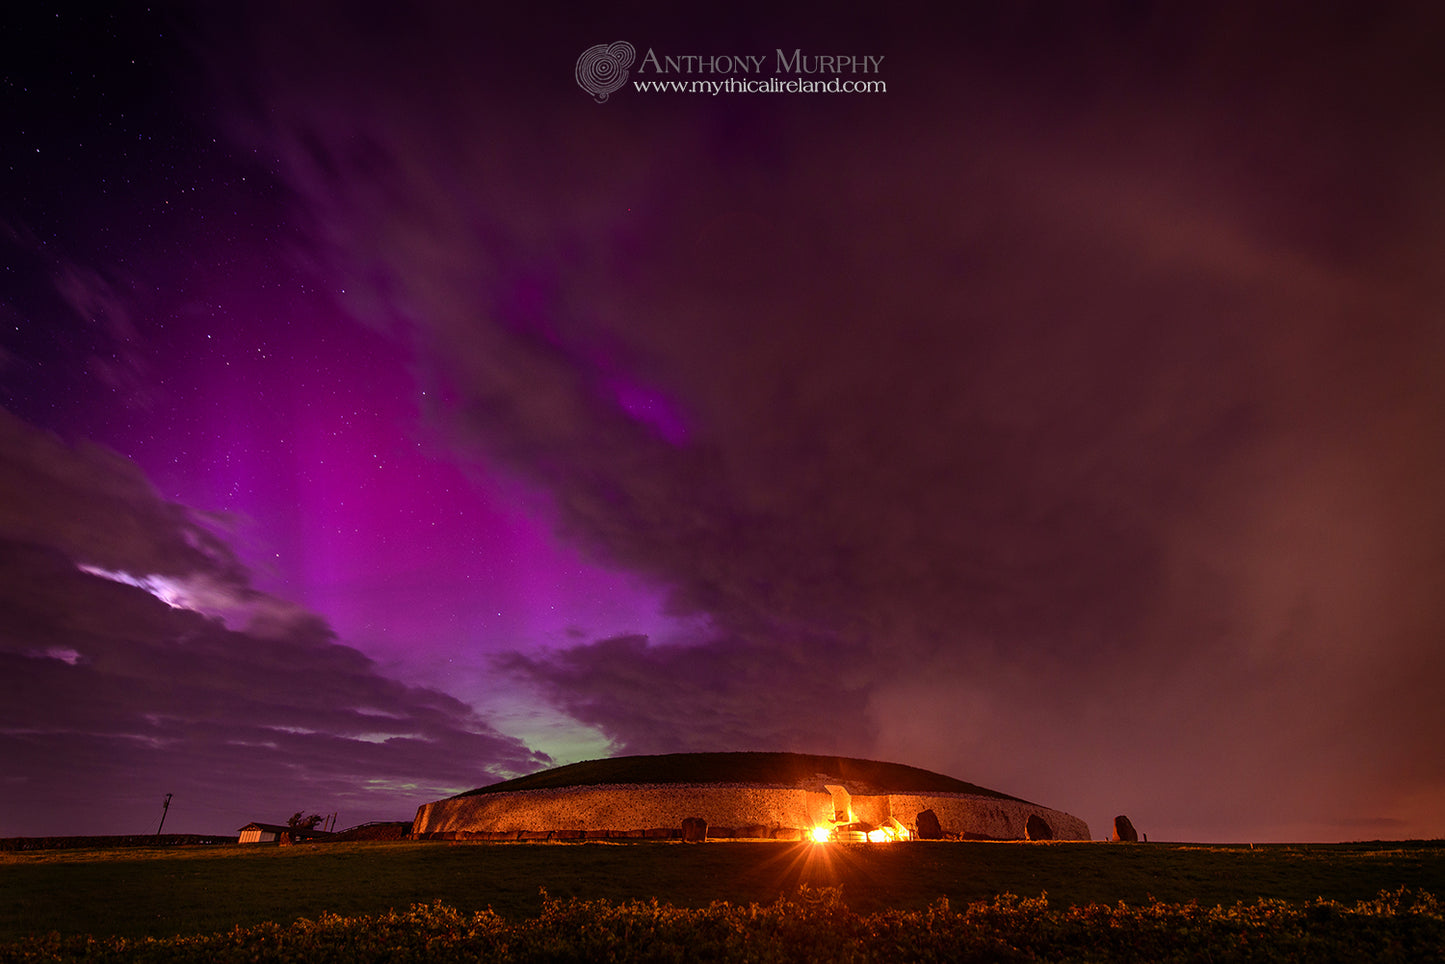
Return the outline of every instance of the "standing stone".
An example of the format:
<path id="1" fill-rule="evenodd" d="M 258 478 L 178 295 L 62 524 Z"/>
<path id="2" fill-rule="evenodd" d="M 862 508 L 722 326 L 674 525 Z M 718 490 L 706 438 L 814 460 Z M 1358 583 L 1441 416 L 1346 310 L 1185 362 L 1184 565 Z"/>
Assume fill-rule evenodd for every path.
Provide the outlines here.
<path id="1" fill-rule="evenodd" d="M 682 839 L 686 842 L 702 842 L 706 839 L 707 831 L 707 823 L 705 819 L 697 817 L 689 817 L 682 820 Z"/>
<path id="2" fill-rule="evenodd" d="M 919 813 L 916 818 L 918 839 L 927 840 L 938 840 L 943 839 L 943 832 L 937 816 L 930 808 Z"/>
<path id="3" fill-rule="evenodd" d="M 1115 842 L 1138 842 L 1138 835 L 1129 818 L 1125 815 L 1119 815 L 1114 818 L 1114 827 L 1111 840 Z"/>
<path id="4" fill-rule="evenodd" d="M 1025 838 L 1030 841 L 1053 840 L 1052 830 L 1046 821 L 1037 814 L 1031 814 L 1026 821 L 1025 832 Z"/>

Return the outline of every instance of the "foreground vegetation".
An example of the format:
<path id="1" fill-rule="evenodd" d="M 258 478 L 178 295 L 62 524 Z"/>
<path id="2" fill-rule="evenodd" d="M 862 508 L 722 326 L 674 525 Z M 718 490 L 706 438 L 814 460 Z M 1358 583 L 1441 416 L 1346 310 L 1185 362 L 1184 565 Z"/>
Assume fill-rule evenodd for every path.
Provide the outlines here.
<path id="1" fill-rule="evenodd" d="M 546 900 L 538 918 L 513 922 L 489 910 L 466 915 L 440 903 L 376 916 L 349 918 L 329 915 L 288 925 L 262 924 L 207 936 L 141 939 L 45 936 L 0 947 L 0 962 L 87 961 L 191 961 L 219 964 L 260 960 L 310 962 L 428 961 L 551 962 L 564 961 L 675 962 L 704 960 L 881 962 L 886 961 L 1224 961 L 1247 960 L 1421 961 L 1445 958 L 1445 918 L 1435 897 L 1402 890 L 1350 906 L 1320 899 L 1301 905 L 1271 900 L 1206 909 L 1197 904 L 1097 905 L 1052 909 L 1046 900 L 1003 896 L 955 911 L 944 900 L 923 911 L 885 911 L 861 916 L 848 907 L 837 890 L 804 890 L 766 906 L 717 903 L 701 909 L 680 908 L 657 902 Z"/>
<path id="2" fill-rule="evenodd" d="M 905 844 L 811 845 L 767 841 L 724 844 L 618 844 L 353 843 L 0 853 L 0 962 L 43 960 L 734 960 L 1191 960 L 1272 959 L 1445 960 L 1445 927 L 1435 895 L 1445 894 L 1445 842 L 1288 846 L 1193 846 L 1162 844 L 917 842 Z"/>

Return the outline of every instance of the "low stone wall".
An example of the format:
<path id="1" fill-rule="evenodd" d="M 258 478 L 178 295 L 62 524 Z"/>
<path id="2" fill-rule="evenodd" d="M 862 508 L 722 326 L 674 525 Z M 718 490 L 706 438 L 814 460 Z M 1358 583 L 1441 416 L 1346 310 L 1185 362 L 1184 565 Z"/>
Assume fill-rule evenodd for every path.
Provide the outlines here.
<path id="1" fill-rule="evenodd" d="M 503 842 L 566 841 L 601 840 L 619 841 L 630 840 L 685 840 L 681 827 L 665 827 L 627 830 L 596 829 L 592 830 L 514 831 L 459 830 L 422 833 L 417 837 L 433 840 L 447 840 Z M 739 827 L 708 826 L 705 839 L 714 840 L 773 840 L 797 842 L 805 838 L 805 832 L 797 828 L 770 828 L 759 824 Z"/>
<path id="2" fill-rule="evenodd" d="M 794 839 L 813 827 L 830 823 L 834 811 L 831 794 L 802 788 L 704 784 L 668 784 L 664 785 L 604 785 L 480 794 L 443 799 L 418 808 L 412 833 L 419 838 L 482 839 L 588 839 L 662 835 L 665 830 L 680 830 L 683 819 L 699 816 L 709 824 L 709 838 L 722 835 L 711 828 L 731 830 L 730 837 Z M 855 818 L 879 825 L 890 816 L 913 831 L 920 811 L 933 810 L 946 836 L 982 839 L 1022 839 L 1029 815 L 1039 815 L 1049 826 L 1055 840 L 1090 840 L 1087 824 L 1068 814 L 1015 800 L 959 794 L 880 794 L 852 796 Z"/>
<path id="3" fill-rule="evenodd" d="M 57 837 L 17 837 L 0 839 L 0 852 L 66 849 L 94 849 L 229 845 L 237 842 L 236 834 L 220 835 L 171 834 L 158 835 L 135 835 L 69 836 Z"/>

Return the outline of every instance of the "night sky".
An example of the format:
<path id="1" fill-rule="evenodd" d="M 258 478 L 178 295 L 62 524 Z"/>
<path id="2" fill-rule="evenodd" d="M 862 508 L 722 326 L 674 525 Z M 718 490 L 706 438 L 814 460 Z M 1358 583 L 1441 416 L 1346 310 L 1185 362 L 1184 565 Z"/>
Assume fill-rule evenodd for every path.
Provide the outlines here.
<path id="1" fill-rule="evenodd" d="M 936 770 L 1079 815 L 1102 837 L 1120 812 L 1157 841 L 1329 841 L 1445 835 L 1445 60 L 1445 25 L 1429 4 L 1259 10 L 1257 4 L 965 4 L 947 15 L 733 8 L 726 17 L 609 3 L 579 14 L 306 1 L 85 11 L 19 3 L 0 19 L 0 836 L 153 832 L 171 792 L 166 831 L 214 833 L 307 811 L 339 814 L 338 825 L 411 817 L 419 803 L 547 766 L 630 752 L 785 750 L 885 759 Z M 763 55 L 762 79 L 777 76 L 776 52 L 881 57 L 875 93 L 674 93 L 637 91 L 655 55 Z M 574 77 L 583 50 L 620 40 L 636 48 L 629 81 L 599 104 Z"/>

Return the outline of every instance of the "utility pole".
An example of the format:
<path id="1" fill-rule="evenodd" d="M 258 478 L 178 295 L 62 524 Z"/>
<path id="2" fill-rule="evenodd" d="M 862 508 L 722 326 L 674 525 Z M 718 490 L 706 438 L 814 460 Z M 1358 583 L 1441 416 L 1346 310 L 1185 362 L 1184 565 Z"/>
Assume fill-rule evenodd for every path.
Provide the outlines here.
<path id="1" fill-rule="evenodd" d="M 164 821 L 168 811 L 169 805 L 173 795 L 172 793 L 167 793 L 163 802 L 163 813 L 155 835 L 159 837 L 164 824 Z"/>

